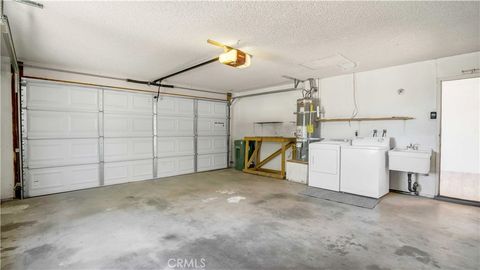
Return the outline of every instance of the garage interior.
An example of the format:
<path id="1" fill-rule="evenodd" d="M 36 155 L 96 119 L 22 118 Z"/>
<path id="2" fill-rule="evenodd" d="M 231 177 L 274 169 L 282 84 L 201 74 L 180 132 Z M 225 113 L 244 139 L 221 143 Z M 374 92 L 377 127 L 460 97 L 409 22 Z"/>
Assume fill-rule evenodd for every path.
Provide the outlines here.
<path id="1" fill-rule="evenodd" d="M 1 1 L 1 84 L 0 99 L 1 269 L 448 269 L 480 269 L 480 1 L 443 2 L 335 2 L 321 1 L 295 2 L 193 1 L 15 1 Z"/>

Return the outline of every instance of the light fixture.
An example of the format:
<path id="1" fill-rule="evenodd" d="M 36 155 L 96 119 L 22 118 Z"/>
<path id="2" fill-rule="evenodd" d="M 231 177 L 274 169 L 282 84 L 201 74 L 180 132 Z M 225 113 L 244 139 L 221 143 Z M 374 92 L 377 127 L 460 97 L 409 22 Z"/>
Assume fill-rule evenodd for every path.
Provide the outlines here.
<path id="1" fill-rule="evenodd" d="M 237 49 L 231 49 L 227 50 L 219 56 L 219 61 L 223 64 L 238 68 L 245 68 L 249 66 L 250 66 L 251 60 L 251 59 L 250 55 L 244 52 Z"/>
<path id="2" fill-rule="evenodd" d="M 218 58 L 219 62 L 223 64 L 231 66 L 237 68 L 245 68 L 251 65 L 251 58 L 252 56 L 242 51 L 232 47 L 225 45 L 222 43 L 209 39 L 207 41 L 208 43 L 218 47 L 223 48 L 224 52 L 224 53 L 220 54 Z"/>

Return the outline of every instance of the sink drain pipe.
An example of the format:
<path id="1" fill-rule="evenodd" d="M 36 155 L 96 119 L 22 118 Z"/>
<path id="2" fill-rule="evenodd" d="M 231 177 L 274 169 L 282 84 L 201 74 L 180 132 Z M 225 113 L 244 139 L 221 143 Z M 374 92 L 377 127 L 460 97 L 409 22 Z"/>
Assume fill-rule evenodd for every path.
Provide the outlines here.
<path id="1" fill-rule="evenodd" d="M 415 178 L 415 181 L 412 187 L 412 175 L 415 173 L 409 172 L 408 173 L 408 188 L 409 192 L 413 193 L 418 196 L 419 194 L 418 188 L 419 186 Z"/>

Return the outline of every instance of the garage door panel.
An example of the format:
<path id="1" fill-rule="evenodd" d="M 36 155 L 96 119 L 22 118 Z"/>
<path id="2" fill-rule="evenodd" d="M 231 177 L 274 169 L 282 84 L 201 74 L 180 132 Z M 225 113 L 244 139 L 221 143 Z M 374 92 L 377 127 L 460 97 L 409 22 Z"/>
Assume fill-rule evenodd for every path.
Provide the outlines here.
<path id="1" fill-rule="evenodd" d="M 221 153 L 219 154 L 214 154 L 198 155 L 197 158 L 197 171 L 205 171 L 219 169 L 226 168 L 227 166 L 227 154 L 225 153 Z"/>
<path id="2" fill-rule="evenodd" d="M 96 187 L 100 185 L 99 176 L 99 164 L 92 164 L 90 165 L 69 166 L 48 168 L 30 169 L 26 170 L 27 181 L 26 182 L 27 197 L 32 196 L 36 196 L 60 192 L 82 189 L 85 188 Z"/>
<path id="3" fill-rule="evenodd" d="M 157 113 L 161 115 L 175 114 L 176 110 L 176 100 L 178 99 L 166 97 L 160 97 L 157 103 Z"/>
<path id="4" fill-rule="evenodd" d="M 193 173 L 194 171 L 194 156 L 185 156 L 181 157 L 175 157 L 159 158 L 157 161 L 157 177 L 164 177 L 184 174 Z"/>
<path id="5" fill-rule="evenodd" d="M 26 125 L 27 133 L 27 137 L 31 139 L 38 138 L 79 138 L 98 137 L 98 113 L 61 112 L 43 111 L 27 111 L 27 121 Z"/>
<path id="6" fill-rule="evenodd" d="M 34 168 L 58 166 L 79 164 L 98 163 L 99 161 L 98 144 L 98 139 L 64 139 L 60 140 L 29 140 L 26 145 L 27 147 L 26 152 L 27 156 L 25 165 L 30 168 Z"/>
<path id="7" fill-rule="evenodd" d="M 175 157 L 171 158 L 162 158 L 158 159 L 157 164 L 158 162 L 157 169 L 157 177 L 161 177 L 177 175 L 177 159 L 178 158 Z"/>
<path id="8" fill-rule="evenodd" d="M 99 91 L 95 89 L 75 88 L 70 91 L 70 101 L 68 107 L 73 110 L 91 110 L 98 111 L 99 107 Z"/>
<path id="9" fill-rule="evenodd" d="M 104 162 L 133 160 L 153 158 L 153 138 L 104 138 Z"/>
<path id="10" fill-rule="evenodd" d="M 194 172 L 194 157 L 192 156 L 190 157 L 182 157 L 178 158 L 178 170 L 183 173 L 189 173 Z"/>
<path id="11" fill-rule="evenodd" d="M 198 154 L 220 153 L 228 152 L 227 151 L 227 137 L 225 136 L 211 136 L 207 137 L 198 137 L 197 140 L 197 148 Z"/>
<path id="12" fill-rule="evenodd" d="M 153 112 L 153 95 L 145 95 L 133 94 L 131 107 L 132 111 L 137 112 L 142 112 L 150 114 L 154 113 Z"/>
<path id="13" fill-rule="evenodd" d="M 132 152 L 132 156 L 138 157 L 142 155 L 149 158 L 153 158 L 153 138 L 144 138 L 140 139 L 134 139 L 131 143 Z"/>
<path id="14" fill-rule="evenodd" d="M 98 180 L 99 176 L 99 168 L 98 164 L 96 164 L 89 167 L 85 167 L 75 166 L 71 167 L 70 171 L 71 173 L 69 182 L 70 182 L 72 190 L 73 189 L 77 189 L 78 186 L 87 183 L 94 183 L 93 187 L 94 186 L 98 186 L 99 184 Z"/>
<path id="15" fill-rule="evenodd" d="M 157 146 L 158 150 L 157 153 L 158 157 L 178 156 L 187 155 L 194 155 L 194 137 L 181 137 L 177 138 L 173 137 L 162 137 L 157 139 Z"/>
<path id="16" fill-rule="evenodd" d="M 104 112 L 129 113 L 153 114 L 153 95 L 147 94 L 143 94 L 128 92 L 113 91 L 109 90 L 104 90 Z"/>
<path id="17" fill-rule="evenodd" d="M 178 151 L 179 155 L 188 154 L 194 154 L 194 138 L 179 138 L 177 139 L 178 143 Z"/>
<path id="18" fill-rule="evenodd" d="M 145 180 L 153 179 L 153 159 L 149 159 L 145 160 L 128 161 L 105 163 L 104 166 L 104 181 L 105 185 L 115 184 L 122 183 Z"/>
<path id="19" fill-rule="evenodd" d="M 158 156 L 162 156 L 175 155 L 176 149 L 176 140 L 172 138 L 159 138 L 157 144 L 158 152 Z"/>
<path id="20" fill-rule="evenodd" d="M 119 92 L 113 91 L 109 91 L 105 90 L 104 93 L 104 111 L 107 112 L 112 111 L 116 112 L 127 111 L 129 106 L 129 100 L 128 95 Z"/>
<path id="21" fill-rule="evenodd" d="M 202 118 L 198 118 L 197 131 L 198 135 L 202 136 L 203 135 L 227 135 L 227 123 L 226 119 L 222 119 Z"/>
<path id="22" fill-rule="evenodd" d="M 29 83 L 27 89 L 26 100 L 27 104 L 26 105 L 28 109 L 51 110 L 76 111 L 99 111 L 99 100 L 98 96 L 99 91 L 97 89 L 72 86 L 68 85 L 58 85 L 42 83 Z"/>
<path id="23" fill-rule="evenodd" d="M 104 174 L 105 179 L 104 180 L 105 185 L 113 184 L 122 183 L 128 182 L 129 173 L 128 172 L 128 166 L 127 164 L 117 163 L 105 163 Z"/>
<path id="24" fill-rule="evenodd" d="M 168 117 L 158 116 L 157 119 L 157 124 L 158 136 L 194 136 L 194 118 L 176 117 Z"/>
<path id="25" fill-rule="evenodd" d="M 197 110 L 197 114 L 199 117 L 214 118 L 227 118 L 227 104 L 224 102 L 219 102 L 207 101 L 199 100 L 198 103 Z"/>
<path id="26" fill-rule="evenodd" d="M 153 136 L 153 116 L 149 115 L 142 115 L 120 114 L 110 114 L 104 113 L 104 137 L 142 137 Z"/>
<path id="27" fill-rule="evenodd" d="M 105 138 L 104 141 L 104 161 L 117 161 L 125 159 L 128 159 L 129 153 L 129 140 L 125 139 L 119 139 Z"/>
<path id="28" fill-rule="evenodd" d="M 42 189 L 59 188 L 63 186 L 63 182 L 62 181 L 65 175 L 64 171 L 62 167 L 57 168 L 43 169 L 34 170 L 36 169 L 28 170 L 29 179 L 31 183 L 30 190 Z"/>
<path id="29" fill-rule="evenodd" d="M 96 114 L 86 114 L 72 113 L 70 119 L 70 128 L 72 133 L 75 134 L 82 134 L 86 132 L 90 131 L 94 132 L 95 136 L 98 136 L 98 115 Z"/>
<path id="30" fill-rule="evenodd" d="M 132 131 L 136 134 L 142 135 L 144 134 L 148 136 L 154 135 L 153 134 L 153 117 L 137 118 L 132 117 Z"/>
<path id="31" fill-rule="evenodd" d="M 157 107 L 157 113 L 160 115 L 175 115 L 182 116 L 193 117 L 194 113 L 194 101 L 191 99 L 180 98 L 166 97 L 162 97 L 158 100 Z"/>
<path id="32" fill-rule="evenodd" d="M 178 98 L 177 103 L 176 113 L 180 115 L 188 115 L 193 116 L 194 112 L 194 101 L 191 99 L 179 99 Z"/>

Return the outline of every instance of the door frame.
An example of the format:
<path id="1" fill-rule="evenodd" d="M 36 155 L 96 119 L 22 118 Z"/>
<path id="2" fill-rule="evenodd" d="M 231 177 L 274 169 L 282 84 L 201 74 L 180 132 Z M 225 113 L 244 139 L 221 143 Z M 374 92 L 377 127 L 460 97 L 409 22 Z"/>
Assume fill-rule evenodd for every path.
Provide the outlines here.
<path id="1" fill-rule="evenodd" d="M 441 196 L 440 192 L 441 178 L 441 163 L 442 147 L 441 143 L 442 135 L 441 136 L 442 128 L 442 90 L 443 82 L 475 78 L 480 78 L 480 72 L 473 72 L 470 74 L 465 74 L 453 76 L 438 78 L 437 79 L 436 104 L 437 102 L 437 147 L 438 151 L 435 162 L 436 168 L 436 178 L 435 197 L 442 200 L 458 202 L 468 204 L 470 205 L 473 204 L 480 207 L 480 203 L 475 202 L 461 199 L 445 197 Z"/>

